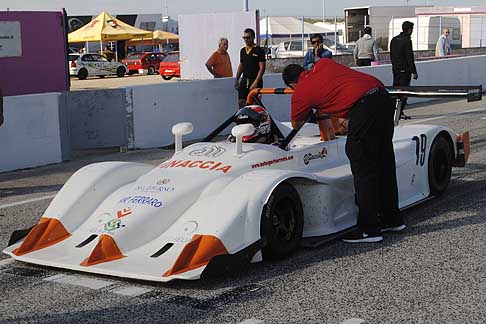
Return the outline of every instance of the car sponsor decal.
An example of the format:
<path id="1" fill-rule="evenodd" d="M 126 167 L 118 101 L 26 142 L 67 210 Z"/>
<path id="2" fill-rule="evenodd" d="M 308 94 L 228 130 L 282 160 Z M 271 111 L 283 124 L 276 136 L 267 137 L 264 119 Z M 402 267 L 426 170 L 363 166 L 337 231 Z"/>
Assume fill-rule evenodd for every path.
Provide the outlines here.
<path id="1" fill-rule="evenodd" d="M 121 218 L 132 214 L 132 212 L 130 208 L 125 208 L 122 210 L 117 211 L 117 218 Z"/>
<path id="2" fill-rule="evenodd" d="M 156 208 L 164 207 L 164 203 L 156 198 L 154 198 L 147 196 L 129 196 L 123 198 L 119 200 L 119 203 L 130 204 L 149 205 Z"/>
<path id="3" fill-rule="evenodd" d="M 294 156 L 288 156 L 277 159 L 275 159 L 254 164 L 250 167 L 255 168 L 257 168 L 269 166 L 279 163 L 284 162 L 291 160 L 293 160 Z"/>
<path id="4" fill-rule="evenodd" d="M 122 227 L 125 227 L 124 223 L 123 225 L 120 219 L 115 219 L 117 218 L 113 219 L 104 224 L 104 231 L 109 231 L 107 232 L 113 231 Z"/>
<path id="5" fill-rule="evenodd" d="M 231 165 L 225 165 L 221 162 L 212 161 L 192 160 L 170 160 L 159 165 L 160 168 L 177 168 L 181 167 L 186 168 L 196 168 L 205 170 L 210 171 L 220 171 L 227 174 L 232 167 Z"/>
<path id="6" fill-rule="evenodd" d="M 170 183 L 171 179 L 167 178 L 162 178 L 164 179 L 160 179 L 155 183 L 158 185 L 165 185 L 169 183 Z"/>
<path id="7" fill-rule="evenodd" d="M 190 152 L 189 153 L 190 156 L 200 156 L 213 157 L 217 157 L 225 153 L 227 151 L 224 148 L 219 146 L 214 145 L 212 146 L 205 146 L 201 148 L 199 148 Z"/>
<path id="8" fill-rule="evenodd" d="M 135 187 L 135 190 L 137 190 L 145 192 L 172 192 L 176 189 L 173 187 L 168 186 L 152 185 L 139 185 Z"/>
<path id="9" fill-rule="evenodd" d="M 303 159 L 305 165 L 308 165 L 311 160 L 318 159 L 322 159 L 327 156 L 327 148 L 325 147 L 323 147 L 321 151 L 315 154 L 309 153 L 305 154 Z"/>

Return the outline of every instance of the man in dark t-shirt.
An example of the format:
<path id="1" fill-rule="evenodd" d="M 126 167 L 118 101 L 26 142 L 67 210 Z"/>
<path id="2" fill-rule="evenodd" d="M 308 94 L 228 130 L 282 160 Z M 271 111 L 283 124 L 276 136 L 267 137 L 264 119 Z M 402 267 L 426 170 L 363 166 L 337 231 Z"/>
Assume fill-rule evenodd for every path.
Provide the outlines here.
<path id="1" fill-rule="evenodd" d="M 235 83 L 235 88 L 238 92 L 238 102 L 239 108 L 243 107 L 246 103 L 246 99 L 250 91 L 254 89 L 263 87 L 263 82 L 262 78 L 265 71 L 266 60 L 264 50 L 259 46 L 254 43 L 255 37 L 255 33 L 253 29 L 247 28 L 244 32 L 243 38 L 246 46 L 242 48 L 240 52 L 240 62 L 237 71 Z"/>

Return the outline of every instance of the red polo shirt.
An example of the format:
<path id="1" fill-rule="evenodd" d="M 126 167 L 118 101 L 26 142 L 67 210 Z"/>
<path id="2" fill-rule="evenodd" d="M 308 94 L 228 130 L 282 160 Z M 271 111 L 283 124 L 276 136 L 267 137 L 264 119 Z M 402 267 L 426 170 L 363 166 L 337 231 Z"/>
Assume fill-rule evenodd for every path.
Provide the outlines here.
<path id="1" fill-rule="evenodd" d="M 383 83 L 374 77 L 370 75 L 354 70 L 338 63 L 331 59 L 324 58 L 319 60 L 311 70 L 302 72 L 291 98 L 291 121 L 304 121 L 310 109 L 316 108 L 322 113 L 343 118 L 345 118 L 352 105 L 365 94 L 370 90 L 377 87 L 384 87 Z"/>

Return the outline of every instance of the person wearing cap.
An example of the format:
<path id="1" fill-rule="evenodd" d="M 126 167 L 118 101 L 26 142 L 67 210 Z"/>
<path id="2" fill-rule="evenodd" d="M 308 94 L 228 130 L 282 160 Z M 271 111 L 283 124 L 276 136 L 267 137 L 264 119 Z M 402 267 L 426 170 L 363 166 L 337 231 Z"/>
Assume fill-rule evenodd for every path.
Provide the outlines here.
<path id="1" fill-rule="evenodd" d="M 294 129 L 299 129 L 305 122 L 310 110 L 314 108 L 322 115 L 334 116 L 349 119 L 348 132 L 345 149 L 346 154 L 349 159 L 356 193 L 356 199 L 359 210 L 357 220 L 357 228 L 343 237 L 344 241 L 349 243 L 368 242 L 379 242 L 383 240 L 382 232 L 391 231 L 400 231 L 406 228 L 398 207 L 398 195 L 395 158 L 393 148 L 393 143 L 395 103 L 384 87 L 381 81 L 370 75 L 352 69 L 337 63 L 331 59 L 320 59 L 309 72 L 297 64 L 287 65 L 282 74 L 283 82 L 294 90 L 291 99 L 291 122 Z"/>

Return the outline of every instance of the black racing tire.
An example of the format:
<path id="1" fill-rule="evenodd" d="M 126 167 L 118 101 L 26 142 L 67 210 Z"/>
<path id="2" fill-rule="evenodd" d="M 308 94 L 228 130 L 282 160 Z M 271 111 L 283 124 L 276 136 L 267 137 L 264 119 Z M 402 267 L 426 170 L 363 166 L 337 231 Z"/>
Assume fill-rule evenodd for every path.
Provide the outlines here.
<path id="1" fill-rule="evenodd" d="M 172 78 L 172 76 L 164 75 L 162 75 L 162 78 L 165 80 L 171 80 Z"/>
<path id="2" fill-rule="evenodd" d="M 105 78 L 105 75 L 100 75 L 97 77 L 101 78 Z"/>
<path id="3" fill-rule="evenodd" d="M 132 75 L 136 73 L 137 72 L 133 70 L 129 70 L 128 73 L 128 75 Z"/>
<path id="4" fill-rule="evenodd" d="M 262 251 L 264 259 L 281 259 L 290 255 L 299 247 L 303 232 L 304 222 L 303 207 L 297 191 L 290 184 L 282 183 L 274 189 L 262 211 L 260 230 L 262 239 L 264 243 L 264 247 Z"/>
<path id="5" fill-rule="evenodd" d="M 123 66 L 119 66 L 116 71 L 117 78 L 118 77 L 123 77 L 125 75 L 126 71 L 126 70 Z"/>
<path id="6" fill-rule="evenodd" d="M 81 80 L 85 80 L 88 76 L 88 72 L 87 70 L 83 68 L 84 69 L 79 70 L 78 75 L 78 79 Z"/>
<path id="7" fill-rule="evenodd" d="M 148 72 L 148 75 L 152 75 L 155 74 L 155 67 L 151 66 L 149 66 L 148 70 L 147 74 Z"/>
<path id="8" fill-rule="evenodd" d="M 447 188 L 451 178 L 453 159 L 453 149 L 447 139 L 443 136 L 440 135 L 435 138 L 431 146 L 428 162 L 428 175 L 430 194 L 434 196 L 440 196 Z"/>

